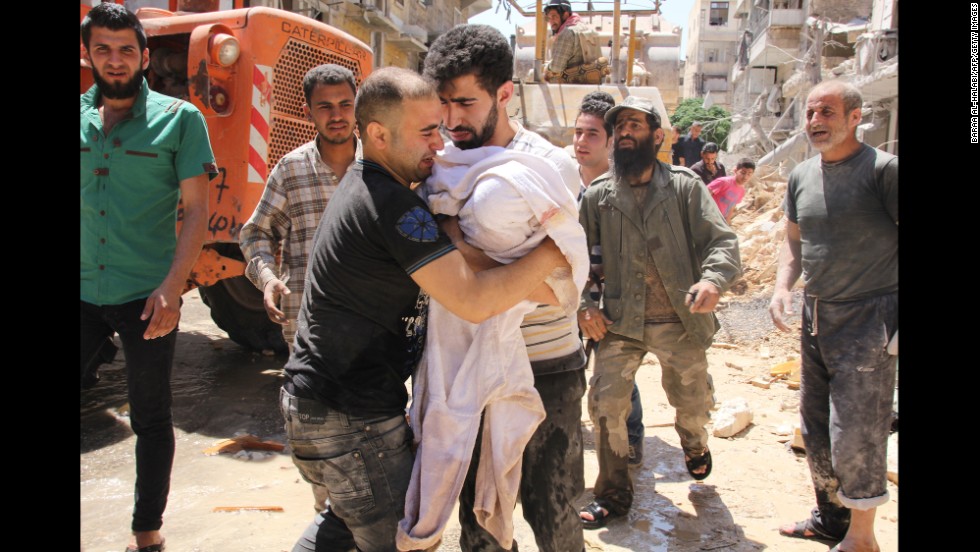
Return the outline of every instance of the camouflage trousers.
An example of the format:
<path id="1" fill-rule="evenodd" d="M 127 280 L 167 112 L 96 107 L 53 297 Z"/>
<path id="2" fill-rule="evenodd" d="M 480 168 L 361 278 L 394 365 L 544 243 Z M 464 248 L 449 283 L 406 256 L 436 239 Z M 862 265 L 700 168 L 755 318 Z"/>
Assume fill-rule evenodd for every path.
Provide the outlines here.
<path id="1" fill-rule="evenodd" d="M 627 419 L 632 410 L 631 399 L 635 375 L 648 351 L 658 357 L 662 371 L 662 385 L 670 404 L 675 410 L 675 427 L 685 453 L 700 454 L 707 444 L 708 435 L 705 429 L 714 400 L 705 349 L 689 341 L 681 323 L 661 323 L 644 325 L 644 340 L 640 341 L 609 333 L 601 342 L 589 386 L 589 413 L 594 426 L 599 472 L 594 488 L 595 497 L 602 500 L 615 514 L 623 514 L 632 506 L 633 488 L 628 469 L 628 442 Z"/>

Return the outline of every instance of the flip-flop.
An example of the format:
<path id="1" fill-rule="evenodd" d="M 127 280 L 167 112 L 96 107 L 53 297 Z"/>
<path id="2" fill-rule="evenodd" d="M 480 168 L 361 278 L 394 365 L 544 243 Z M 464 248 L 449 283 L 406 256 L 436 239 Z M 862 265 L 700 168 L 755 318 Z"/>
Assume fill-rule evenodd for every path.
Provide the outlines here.
<path id="1" fill-rule="evenodd" d="M 808 540 L 812 540 L 821 542 L 838 543 L 843 539 L 843 535 L 839 537 L 831 535 L 819 527 L 814 523 L 812 517 L 805 520 L 796 522 L 793 527 L 792 531 L 784 532 L 781 527 L 778 532 L 783 536 Z M 812 533 L 807 536 L 807 532 Z"/>
<path id="2" fill-rule="evenodd" d="M 165 552 L 165 543 L 166 541 L 164 537 L 160 543 L 138 548 L 132 545 L 128 545 L 125 550 L 125 552 Z"/>
<path id="3" fill-rule="evenodd" d="M 688 472 L 695 480 L 703 480 L 710 475 L 712 467 L 712 459 L 710 451 L 706 447 L 700 456 L 694 457 L 688 457 L 685 453 L 685 461 Z M 702 473 L 696 473 L 693 471 L 700 468 L 706 465 L 706 470 Z"/>
<path id="4" fill-rule="evenodd" d="M 619 517 L 619 514 L 615 514 L 608 506 L 604 505 L 597 500 L 594 500 L 583 508 L 579 513 L 588 513 L 593 517 L 593 521 L 579 517 L 585 529 L 598 529 L 605 526 L 609 519 Z M 604 508 L 607 513 L 603 513 Z"/>

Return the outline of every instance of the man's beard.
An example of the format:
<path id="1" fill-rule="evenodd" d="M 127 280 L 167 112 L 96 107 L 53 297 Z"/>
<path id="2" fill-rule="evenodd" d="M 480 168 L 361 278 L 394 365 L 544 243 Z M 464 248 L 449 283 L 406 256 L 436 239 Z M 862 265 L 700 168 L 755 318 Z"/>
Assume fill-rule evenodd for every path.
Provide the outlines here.
<path id="1" fill-rule="evenodd" d="M 453 144 L 460 149 L 465 150 L 481 147 L 491 140 L 495 131 L 498 120 L 498 111 L 496 103 L 493 103 L 483 127 L 478 134 L 475 128 L 460 125 L 451 130 L 457 132 L 461 130 L 469 132 L 473 137 L 472 139 L 463 141 L 453 141 Z"/>
<path id="2" fill-rule="evenodd" d="M 350 141 L 354 133 L 352 125 L 350 133 L 343 137 L 330 137 L 318 132 L 320 139 L 325 142 L 332 144 L 339 145 L 347 143 Z"/>
<path id="3" fill-rule="evenodd" d="M 654 136 L 652 132 L 647 138 L 641 141 L 631 138 L 637 145 L 632 149 L 622 149 L 617 142 L 613 152 L 613 170 L 617 180 L 629 180 L 640 177 L 645 171 L 653 166 L 657 154 L 660 148 L 660 144 L 654 144 Z"/>
<path id="4" fill-rule="evenodd" d="M 129 81 L 121 83 L 110 83 L 103 79 L 96 68 L 92 68 L 94 80 L 99 89 L 100 94 L 105 98 L 115 100 L 133 98 L 140 92 L 143 82 L 143 69 L 140 67 Z"/>

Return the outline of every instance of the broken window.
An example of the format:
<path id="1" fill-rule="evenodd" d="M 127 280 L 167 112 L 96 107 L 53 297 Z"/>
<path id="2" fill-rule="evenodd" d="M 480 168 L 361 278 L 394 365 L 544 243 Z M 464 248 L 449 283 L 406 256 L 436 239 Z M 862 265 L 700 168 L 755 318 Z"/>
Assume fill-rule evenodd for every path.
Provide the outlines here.
<path id="1" fill-rule="evenodd" d="M 728 18 L 729 2 L 710 2 L 709 25 L 714 26 L 727 26 L 728 22 Z"/>

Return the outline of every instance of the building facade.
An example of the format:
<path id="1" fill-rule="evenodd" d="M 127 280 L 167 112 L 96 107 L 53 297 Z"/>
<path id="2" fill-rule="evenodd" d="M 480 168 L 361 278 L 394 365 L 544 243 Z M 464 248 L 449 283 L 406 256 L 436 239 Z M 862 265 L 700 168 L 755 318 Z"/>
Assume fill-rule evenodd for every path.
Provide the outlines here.
<path id="1" fill-rule="evenodd" d="M 682 95 L 684 99 L 704 97 L 706 105 L 718 105 L 730 111 L 731 97 L 730 72 L 735 60 L 739 36 L 737 28 L 738 22 L 735 16 L 735 1 L 695 0 L 689 15 L 688 28 L 689 33 L 684 71 Z"/>
<path id="2" fill-rule="evenodd" d="M 806 95 L 813 86 L 824 80 L 839 79 L 853 83 L 860 89 L 865 100 L 864 120 L 857 133 L 864 142 L 897 154 L 898 65 L 897 50 L 897 0 L 738 0 L 733 2 L 739 38 L 735 63 L 730 69 L 732 97 L 733 128 L 729 140 L 729 150 L 739 150 L 762 158 L 760 162 L 776 165 L 788 159 L 787 168 L 812 155 L 803 131 Z"/>

